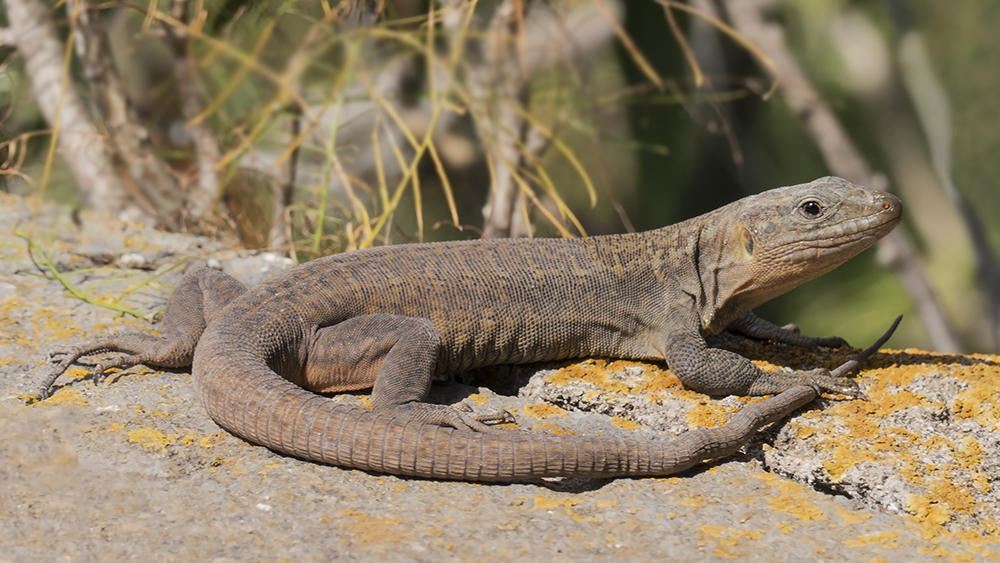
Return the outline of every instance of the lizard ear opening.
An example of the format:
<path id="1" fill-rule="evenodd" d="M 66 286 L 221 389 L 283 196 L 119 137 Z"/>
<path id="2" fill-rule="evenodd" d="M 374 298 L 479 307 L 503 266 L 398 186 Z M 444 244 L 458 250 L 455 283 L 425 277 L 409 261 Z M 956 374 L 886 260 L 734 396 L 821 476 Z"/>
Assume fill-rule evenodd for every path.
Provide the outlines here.
<path id="1" fill-rule="evenodd" d="M 742 248 L 747 258 L 753 257 L 754 245 L 754 241 L 752 233 L 746 228 L 742 228 L 741 238 Z"/>

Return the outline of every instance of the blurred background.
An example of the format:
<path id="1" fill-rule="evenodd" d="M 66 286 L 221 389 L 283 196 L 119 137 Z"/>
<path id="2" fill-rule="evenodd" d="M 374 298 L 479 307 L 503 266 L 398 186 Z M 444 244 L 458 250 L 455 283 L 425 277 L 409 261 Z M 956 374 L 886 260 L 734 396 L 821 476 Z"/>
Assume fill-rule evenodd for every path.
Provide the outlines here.
<path id="1" fill-rule="evenodd" d="M 381 244 L 482 237 L 575 236 L 652 229 L 700 214 L 747 195 L 832 174 L 900 195 L 906 208 L 905 223 L 875 249 L 756 311 L 776 323 L 796 322 L 806 334 L 843 336 L 858 347 L 876 339 L 899 313 L 907 316 L 890 345 L 953 352 L 1000 352 L 1000 194 L 1000 3 L 987 0 L 693 0 L 682 2 L 643 0 L 496 0 L 156 1 L 144 3 L 6 0 L 0 37 L 0 170 L 3 190 L 107 216 L 274 250 L 301 262 L 326 254 Z"/>

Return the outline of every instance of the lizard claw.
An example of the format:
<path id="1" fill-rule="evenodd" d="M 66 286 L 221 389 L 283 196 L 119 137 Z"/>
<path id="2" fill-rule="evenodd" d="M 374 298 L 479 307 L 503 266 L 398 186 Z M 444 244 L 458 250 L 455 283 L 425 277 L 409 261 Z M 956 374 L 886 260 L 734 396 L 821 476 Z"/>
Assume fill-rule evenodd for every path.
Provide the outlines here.
<path id="1" fill-rule="evenodd" d="M 805 383 L 811 386 L 819 393 L 823 392 L 836 393 L 846 395 L 852 398 L 863 398 L 864 394 L 855 380 L 845 377 L 833 375 L 828 369 L 821 368 L 805 372 L 801 372 L 796 375 L 803 379 Z"/>
<path id="2" fill-rule="evenodd" d="M 455 409 L 467 414 L 472 418 L 480 422 L 487 424 L 516 423 L 514 416 L 509 411 L 502 409 L 493 409 L 483 412 L 475 413 L 471 404 L 466 401 L 461 401 L 450 406 Z"/>
<path id="3" fill-rule="evenodd" d="M 849 360 L 831 371 L 822 368 L 805 372 L 771 372 L 756 381 L 750 388 L 750 394 L 757 395 L 763 395 L 781 392 L 794 385 L 804 384 L 814 388 L 818 393 L 827 392 L 843 394 L 853 398 L 864 399 L 866 398 L 856 381 L 847 377 L 850 372 L 857 368 L 883 346 L 892 335 L 901 320 L 901 316 L 895 320 L 890 328 L 871 346 L 856 355 L 851 356 Z"/>
<path id="4" fill-rule="evenodd" d="M 105 372 L 106 369 L 103 364 L 98 364 L 93 368 L 92 379 L 95 386 L 99 385 L 107 379 L 107 375 Z"/>

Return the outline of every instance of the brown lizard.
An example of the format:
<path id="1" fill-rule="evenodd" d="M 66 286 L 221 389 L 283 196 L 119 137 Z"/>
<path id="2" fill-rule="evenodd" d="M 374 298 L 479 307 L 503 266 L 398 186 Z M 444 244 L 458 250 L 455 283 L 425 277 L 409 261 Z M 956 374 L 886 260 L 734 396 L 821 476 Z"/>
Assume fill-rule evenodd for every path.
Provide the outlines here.
<path id="1" fill-rule="evenodd" d="M 765 372 L 735 353 L 707 346 L 704 336 L 725 330 L 808 348 L 846 346 L 841 338 L 810 338 L 755 317 L 750 309 L 833 268 L 872 245 L 901 222 L 901 202 L 895 197 L 828 176 L 806 184 L 766 191 L 681 223 L 648 232 L 569 239 L 482 240 L 378 247 L 316 259 L 248 290 L 228 275 L 206 268 L 187 275 L 167 303 L 161 337 L 142 333 L 118 334 L 70 351 L 45 381 L 41 396 L 48 397 L 58 376 L 82 356 L 110 351 L 128 353 L 95 367 L 95 383 L 108 368 L 145 364 L 166 367 L 192 366 L 195 390 L 211 417 L 222 427 L 247 440 L 304 459 L 367 470 L 424 477 L 507 481 L 546 476 L 588 477 L 669 474 L 736 451 L 762 426 L 784 417 L 826 390 L 858 397 L 858 384 L 843 376 L 889 337 L 831 373 L 822 369 L 805 372 Z M 474 413 L 467 407 L 424 403 L 434 375 L 484 366 L 566 359 L 587 356 L 664 360 L 688 387 L 710 394 L 778 395 L 740 410 L 725 427 L 697 429 L 673 439 L 591 437 L 507 431 L 483 424 L 507 419 L 507 413 Z M 370 411 L 341 405 L 318 394 L 372 387 Z"/>

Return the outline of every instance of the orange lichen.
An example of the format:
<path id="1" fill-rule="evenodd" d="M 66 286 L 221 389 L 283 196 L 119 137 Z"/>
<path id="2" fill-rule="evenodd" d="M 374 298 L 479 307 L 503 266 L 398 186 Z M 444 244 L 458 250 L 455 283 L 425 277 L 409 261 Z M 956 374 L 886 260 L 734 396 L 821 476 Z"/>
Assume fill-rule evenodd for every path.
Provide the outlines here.
<path id="1" fill-rule="evenodd" d="M 86 399 L 81 391 L 74 389 L 61 389 L 44 401 L 39 403 L 34 404 L 49 407 L 67 405 L 72 405 L 85 406 L 88 404 Z"/>
<path id="2" fill-rule="evenodd" d="M 172 442 L 179 437 L 176 435 L 167 435 L 160 431 L 152 428 L 143 428 L 128 432 L 128 438 L 130 442 L 136 443 L 150 449 L 154 449 L 162 451 Z"/>
<path id="3" fill-rule="evenodd" d="M 793 421 L 788 422 L 788 427 L 794 431 L 796 439 L 805 439 L 816 435 L 820 430 L 814 426 L 812 426 Z"/>
<path id="4" fill-rule="evenodd" d="M 926 497 L 921 495 L 910 494 L 905 497 L 904 509 L 916 518 L 919 522 L 927 522 L 936 526 L 941 526 L 951 521 L 951 516 L 949 512 L 935 500 L 931 500 Z"/>
<path id="5" fill-rule="evenodd" d="M 525 405 L 522 410 L 524 414 L 533 418 L 542 419 L 566 415 L 567 411 L 559 407 L 545 403 Z"/>
<path id="6" fill-rule="evenodd" d="M 871 518 L 872 514 L 868 513 L 852 512 L 840 507 L 839 506 L 836 510 L 837 515 L 849 524 L 862 524 Z"/>
<path id="7" fill-rule="evenodd" d="M 576 433 L 564 427 L 554 423 L 540 423 L 532 426 L 532 429 L 549 432 L 553 434 L 564 435 L 572 435 Z"/>
<path id="8" fill-rule="evenodd" d="M 715 427 L 724 425 L 728 420 L 731 413 L 716 402 L 711 402 L 702 397 L 692 409 L 687 412 L 686 418 L 690 427 L 694 428 L 707 427 Z"/>
<path id="9" fill-rule="evenodd" d="M 546 496 L 541 494 L 534 495 L 534 508 L 542 510 L 551 511 L 562 509 L 571 518 L 576 521 L 585 522 L 600 522 L 600 519 L 595 516 L 588 516 L 578 513 L 575 507 L 583 502 L 583 498 L 575 497 L 559 498 Z"/>
<path id="10" fill-rule="evenodd" d="M 478 405 L 484 405 L 490 401 L 490 395 L 485 393 L 473 393 L 475 394 L 470 394 L 467 398 L 475 404 Z"/>
<path id="11" fill-rule="evenodd" d="M 557 370 L 546 380 L 555 385 L 565 385 L 574 381 L 581 381 L 593 384 L 605 393 L 638 394 L 647 394 L 654 398 L 659 397 L 661 392 L 670 389 L 676 392 L 684 392 L 680 381 L 670 370 L 663 370 L 653 365 L 635 361 L 592 359 L 566 366 Z M 633 381 L 628 383 L 620 378 L 620 375 L 630 369 L 640 368 Z"/>
<path id="12" fill-rule="evenodd" d="M 200 447 L 207 448 L 211 448 L 224 442 L 229 435 L 221 432 L 215 432 L 201 439 L 197 442 Z"/>
<path id="13" fill-rule="evenodd" d="M 707 505 L 708 501 L 701 497 L 685 497 L 677 500 L 677 504 L 690 508 L 701 508 Z"/>
<path id="14" fill-rule="evenodd" d="M 340 538 L 340 542 L 357 544 L 364 546 L 389 543 L 397 544 L 403 541 L 414 541 L 415 536 L 412 530 L 407 526 L 403 526 L 403 519 L 395 518 L 370 516 L 357 510 L 344 510 L 340 513 L 355 520 L 345 524 L 344 529 L 349 533 Z"/>
<path id="15" fill-rule="evenodd" d="M 864 547 L 873 545 L 877 545 L 887 549 L 895 549 L 900 547 L 900 533 L 896 532 L 877 532 L 869 534 L 864 534 L 855 539 L 849 540 L 845 540 L 841 543 L 849 547 Z"/>
<path id="16" fill-rule="evenodd" d="M 638 423 L 621 417 L 616 416 L 611 418 L 611 423 L 616 426 L 623 429 L 629 430 L 633 430 L 642 426 Z"/>
<path id="17" fill-rule="evenodd" d="M 785 493 L 768 498 L 768 504 L 772 509 L 795 517 L 801 520 L 808 521 L 817 521 L 827 520 L 827 517 L 819 507 L 819 506 L 809 500 L 802 494 Z"/>
<path id="18" fill-rule="evenodd" d="M 699 535 L 704 538 L 698 544 L 703 547 L 714 544 L 714 555 L 718 558 L 734 559 L 747 555 L 746 551 L 752 547 L 750 546 L 743 550 L 737 549 L 742 540 L 758 541 L 763 537 L 763 532 L 755 530 L 737 530 L 732 528 L 721 526 L 704 525 L 699 528 Z"/>

